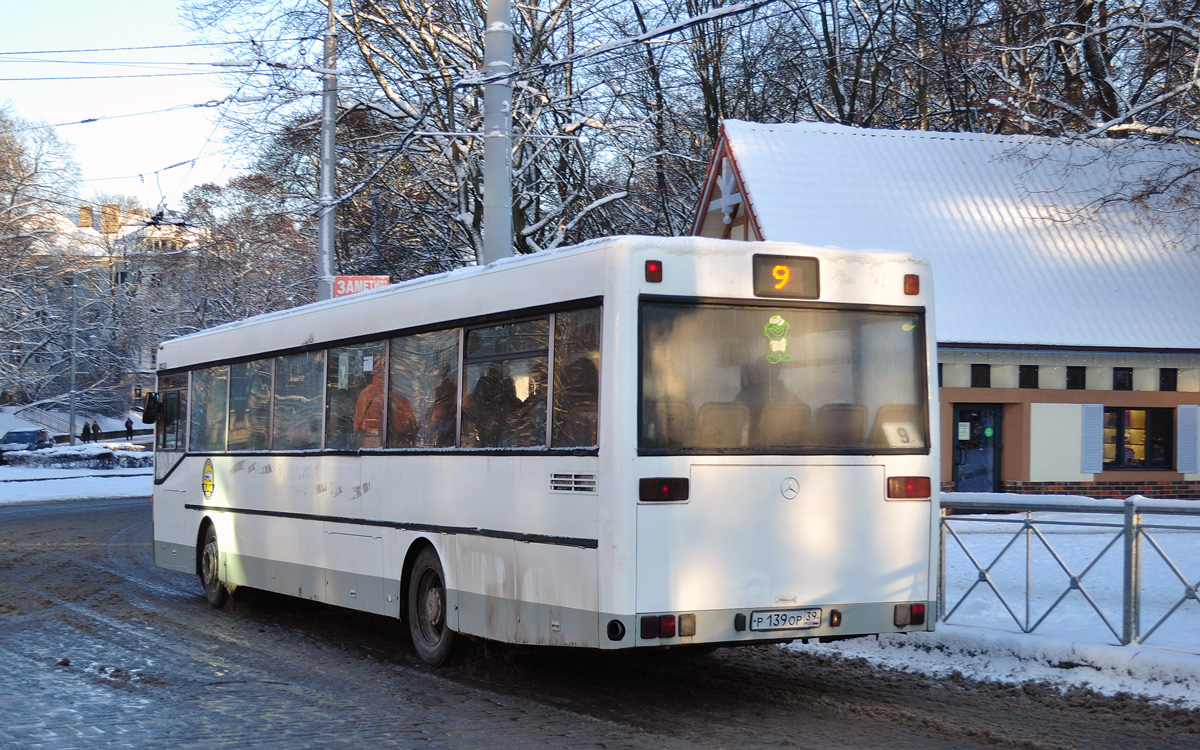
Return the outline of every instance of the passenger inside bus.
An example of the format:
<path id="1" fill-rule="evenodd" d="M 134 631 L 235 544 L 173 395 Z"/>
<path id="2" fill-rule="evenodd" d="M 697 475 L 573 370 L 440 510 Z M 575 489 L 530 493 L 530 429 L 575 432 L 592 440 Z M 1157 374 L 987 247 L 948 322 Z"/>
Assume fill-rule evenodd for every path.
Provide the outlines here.
<path id="1" fill-rule="evenodd" d="M 589 446 L 597 444 L 597 405 L 599 377 L 596 365 L 590 356 L 582 356 L 575 359 L 563 367 L 556 370 L 554 444 L 558 446 Z"/>
<path id="2" fill-rule="evenodd" d="M 499 364 L 491 364 L 475 384 L 468 405 L 468 411 L 471 418 L 471 431 L 475 447 L 504 447 L 508 445 L 508 437 L 510 430 L 510 422 L 521 403 L 516 394 L 515 384 L 511 378 L 506 377 Z"/>
<path id="3" fill-rule="evenodd" d="M 353 425 L 354 431 L 359 438 L 359 445 L 364 448 L 380 448 L 382 444 L 383 410 L 384 404 L 381 370 L 377 369 L 373 372 L 371 381 L 362 389 L 358 396 Z"/>
<path id="4" fill-rule="evenodd" d="M 426 412 L 424 423 L 420 427 L 420 442 L 422 446 L 451 447 L 455 445 L 456 417 L 456 379 L 452 376 L 447 374 L 435 389 L 432 406 Z"/>
<path id="5" fill-rule="evenodd" d="M 418 428 L 415 412 L 409 400 L 399 393 L 393 392 L 391 397 L 388 422 L 389 438 L 389 447 L 411 447 L 415 444 Z"/>

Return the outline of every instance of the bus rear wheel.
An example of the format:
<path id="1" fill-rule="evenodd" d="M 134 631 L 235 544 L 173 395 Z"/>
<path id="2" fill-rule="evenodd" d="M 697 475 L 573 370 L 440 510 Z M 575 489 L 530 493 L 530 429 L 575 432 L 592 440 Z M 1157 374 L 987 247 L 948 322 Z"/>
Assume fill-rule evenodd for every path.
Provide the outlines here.
<path id="1" fill-rule="evenodd" d="M 433 666 L 439 666 L 449 658 L 455 634 L 447 625 L 447 598 L 443 569 L 437 554 L 431 547 L 426 547 L 417 555 L 411 570 L 408 598 L 408 622 L 413 645 L 421 660 Z"/>
<path id="2" fill-rule="evenodd" d="M 219 547 L 215 527 L 209 523 L 205 529 L 201 553 L 199 577 L 207 599 L 212 608 L 222 608 L 228 599 L 228 590 L 220 578 L 219 571 Z"/>

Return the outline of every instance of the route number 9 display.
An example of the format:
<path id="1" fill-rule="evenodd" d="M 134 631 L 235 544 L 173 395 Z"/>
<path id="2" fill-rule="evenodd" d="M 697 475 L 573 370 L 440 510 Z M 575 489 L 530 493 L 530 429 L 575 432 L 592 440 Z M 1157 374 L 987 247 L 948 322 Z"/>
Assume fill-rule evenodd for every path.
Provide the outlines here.
<path id="1" fill-rule="evenodd" d="M 796 257 L 755 254 L 752 259 L 754 295 L 761 297 L 789 298 L 798 299 L 817 299 L 819 295 L 819 285 L 818 262 L 816 258 L 806 257 Z"/>

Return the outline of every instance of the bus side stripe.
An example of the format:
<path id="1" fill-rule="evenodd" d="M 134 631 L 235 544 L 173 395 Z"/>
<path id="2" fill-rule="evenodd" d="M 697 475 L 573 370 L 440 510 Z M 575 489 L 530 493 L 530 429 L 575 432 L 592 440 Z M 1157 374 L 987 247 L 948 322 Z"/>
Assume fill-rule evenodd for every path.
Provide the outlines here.
<path id="1" fill-rule="evenodd" d="M 254 516 L 314 521 L 432 533 L 468 535 L 533 543 L 592 549 L 598 549 L 598 539 L 577 538 L 468 527 L 459 527 L 353 518 L 278 511 L 233 508 L 198 504 L 185 504 L 185 509 L 206 512 L 218 512 Z"/>

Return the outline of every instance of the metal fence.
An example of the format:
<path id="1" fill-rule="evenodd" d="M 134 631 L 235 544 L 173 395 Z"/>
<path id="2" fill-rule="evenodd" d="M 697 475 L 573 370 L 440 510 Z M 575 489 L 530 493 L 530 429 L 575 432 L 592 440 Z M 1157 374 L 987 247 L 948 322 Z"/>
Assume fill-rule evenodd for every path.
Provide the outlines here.
<path id="1" fill-rule="evenodd" d="M 1145 522 L 1143 516 L 1200 516 L 1200 501 L 1155 501 L 1136 496 L 1123 501 L 1011 496 L 977 496 L 955 493 L 943 497 L 939 569 L 938 616 L 943 623 L 971 609 L 965 603 L 991 591 L 1024 634 L 1036 631 L 1074 591 L 1078 591 L 1093 613 L 1123 645 L 1143 643 L 1191 602 L 1199 607 L 1196 582 L 1185 573 L 1159 541 L 1164 535 L 1185 531 L 1188 545 L 1200 545 L 1200 525 L 1181 525 L 1177 523 Z M 1166 587 L 1175 599 L 1148 629 L 1142 630 L 1144 574 L 1148 555 L 1155 562 L 1156 576 L 1169 579 Z M 1054 532 L 1085 529 L 1108 541 L 1089 559 L 1068 561 L 1055 545 Z M 974 581 L 950 605 L 946 588 L 947 544 L 955 545 L 974 566 Z M 998 565 L 1014 566 L 1013 557 L 1024 554 L 1024 606 L 1014 604 L 1011 589 L 1007 597 L 997 582 Z M 1120 554 L 1121 623 L 1114 623 L 1093 594 L 1095 588 L 1114 586 L 1112 567 Z M 971 524 L 998 524 L 1012 527 L 1012 534 L 996 553 L 993 548 L 1006 537 L 1007 527 L 999 536 L 991 535 L 992 549 L 984 551 L 969 542 Z M 1054 598 L 1054 587 L 1045 598 L 1053 600 L 1036 618 L 1032 601 L 1035 584 L 1045 592 L 1045 581 L 1035 581 L 1038 575 L 1046 577 L 1051 573 L 1066 577 L 1066 587 Z M 1048 558 L 1054 563 L 1034 565 L 1035 550 L 1043 562 Z M 1052 512 L 1053 518 L 1034 518 L 1037 512 Z M 1162 591 L 1165 582 L 1156 579 L 1155 590 Z"/>
<path id="2" fill-rule="evenodd" d="M 69 433 L 69 419 L 58 414 L 47 411 L 37 407 L 25 407 L 15 411 L 13 415 L 22 419 L 42 426 L 56 433 Z"/>

